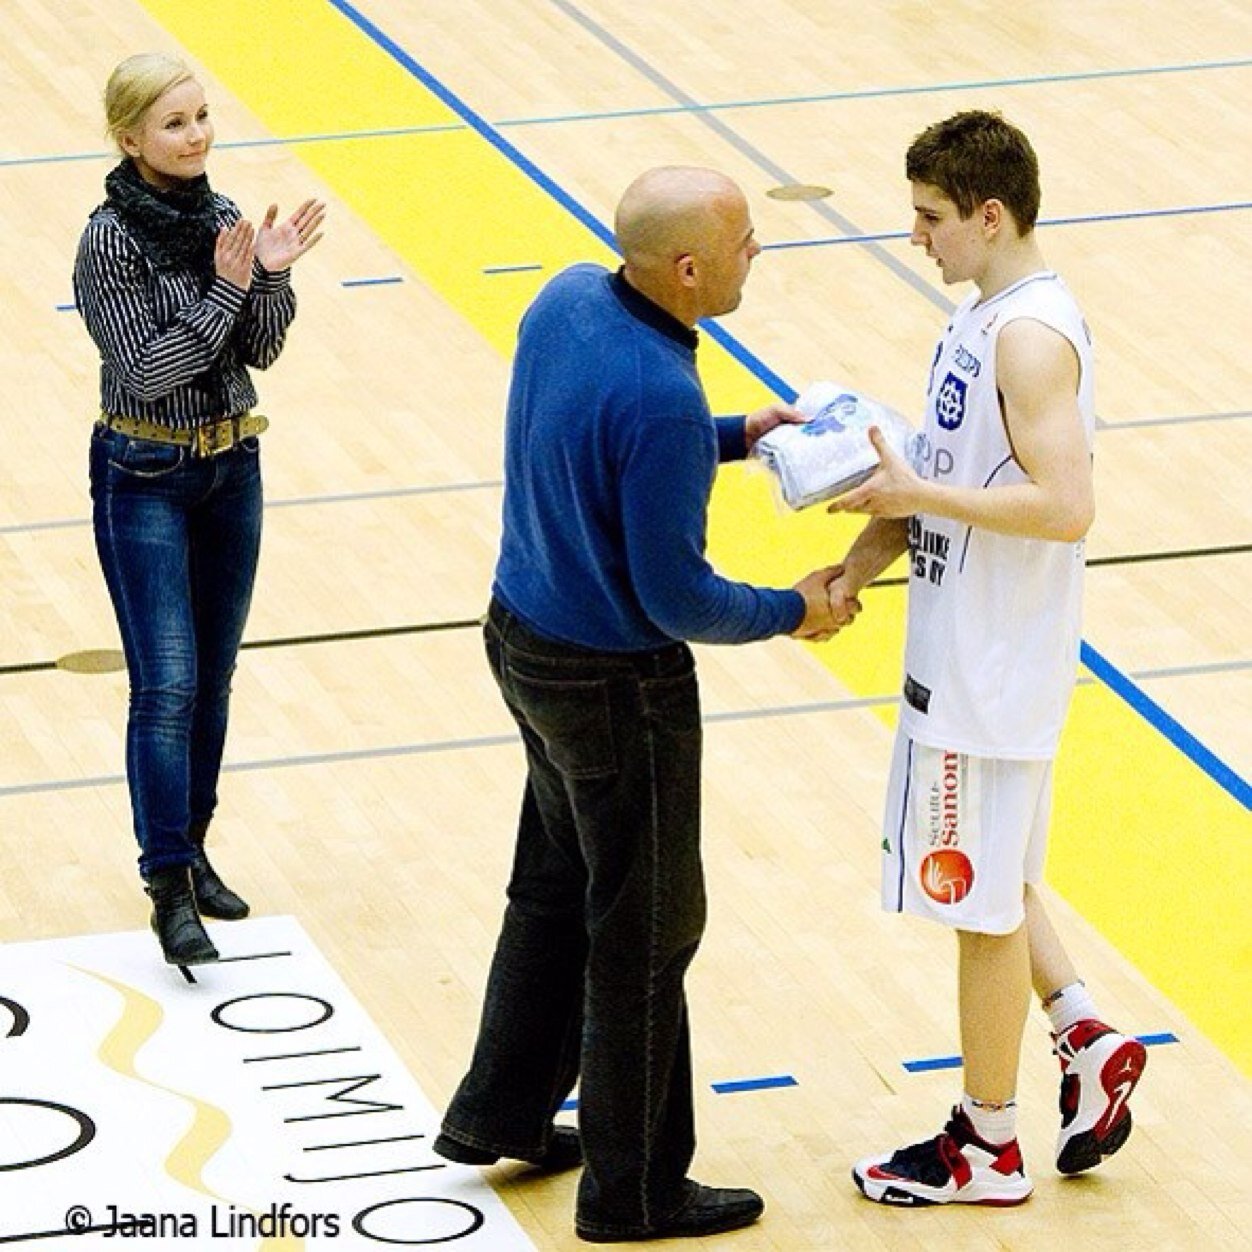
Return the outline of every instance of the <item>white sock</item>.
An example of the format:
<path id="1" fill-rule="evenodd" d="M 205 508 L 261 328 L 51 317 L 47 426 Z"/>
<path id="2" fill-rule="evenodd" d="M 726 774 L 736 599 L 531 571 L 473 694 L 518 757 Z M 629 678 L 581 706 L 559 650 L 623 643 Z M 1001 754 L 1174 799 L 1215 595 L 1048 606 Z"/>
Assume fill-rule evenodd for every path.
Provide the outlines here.
<path id="1" fill-rule="evenodd" d="M 1092 998 L 1080 980 L 1061 988 L 1043 1001 L 1043 1006 L 1049 1017 L 1053 1033 L 1059 1036 L 1079 1021 L 1086 1019 L 1098 1019 L 1096 1007 Z"/>
<path id="2" fill-rule="evenodd" d="M 989 1144 L 999 1147 L 1016 1139 L 1016 1127 L 1017 1109 L 1015 1099 L 1001 1104 L 976 1101 L 967 1093 L 963 1093 L 961 1105 L 979 1137 Z"/>

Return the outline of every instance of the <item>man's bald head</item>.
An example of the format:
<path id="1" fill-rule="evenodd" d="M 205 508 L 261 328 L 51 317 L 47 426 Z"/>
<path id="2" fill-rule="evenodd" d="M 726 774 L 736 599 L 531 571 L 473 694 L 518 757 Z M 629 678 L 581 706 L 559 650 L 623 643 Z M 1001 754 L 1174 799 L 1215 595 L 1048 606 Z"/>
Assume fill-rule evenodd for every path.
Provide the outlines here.
<path id="1" fill-rule="evenodd" d="M 615 233 L 625 259 L 631 263 L 648 266 L 700 248 L 711 229 L 716 229 L 719 208 L 723 210 L 728 201 L 742 200 L 742 193 L 733 181 L 716 171 L 697 167 L 667 166 L 649 170 L 635 179 L 625 191 L 618 206 L 615 219 Z"/>
<path id="2" fill-rule="evenodd" d="M 747 265 L 758 250 L 752 239 L 752 228 L 745 197 L 733 180 L 714 170 L 687 166 L 666 166 L 652 169 L 637 177 L 624 192 L 615 214 L 615 234 L 625 261 L 628 280 L 655 301 L 687 322 L 736 308 Z M 736 266 L 735 253 L 747 250 L 741 273 L 727 275 L 727 268 Z M 733 293 L 723 292 L 729 283 L 735 287 Z"/>

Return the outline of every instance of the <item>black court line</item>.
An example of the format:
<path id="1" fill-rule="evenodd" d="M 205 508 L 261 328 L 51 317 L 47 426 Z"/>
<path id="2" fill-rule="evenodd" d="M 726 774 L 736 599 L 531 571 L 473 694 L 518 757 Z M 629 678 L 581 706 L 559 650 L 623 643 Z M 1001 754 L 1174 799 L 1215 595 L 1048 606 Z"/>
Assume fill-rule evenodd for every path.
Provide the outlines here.
<path id="1" fill-rule="evenodd" d="M 443 622 L 419 623 L 398 626 L 370 628 L 356 630 L 245 641 L 240 650 L 250 650 L 298 646 L 310 644 L 337 643 L 475 628 L 481 625 L 482 617 L 465 619 L 455 619 Z M 58 669 L 57 661 L 39 661 L 0 666 L 0 677 L 23 673 L 45 672 Z"/>
<path id="2" fill-rule="evenodd" d="M 443 622 L 423 623 L 311 635 L 283 637 L 243 642 L 241 649 L 258 649 L 335 642 L 348 642 L 360 640 L 474 628 L 481 626 L 483 617 L 456 619 Z"/>
<path id="3" fill-rule="evenodd" d="M 87 1234 L 102 1234 L 106 1237 L 118 1236 L 123 1228 L 120 1224 L 106 1224 L 75 1226 L 64 1226 L 57 1229 L 4 1235 L 0 1235 L 0 1244 L 15 1244 L 47 1239 L 63 1238 L 73 1240 Z M 90 1222 L 89 1212 L 86 1219 Z"/>
<path id="4" fill-rule="evenodd" d="M 1172 560 L 1243 554 L 1252 551 L 1252 543 L 1194 549 L 1132 554 L 1090 558 L 1086 562 L 1087 568 L 1107 567 L 1148 563 Z M 887 579 L 880 579 L 870 583 L 867 589 L 907 585 L 907 576 Z"/>
<path id="5" fill-rule="evenodd" d="M 294 954 L 289 950 L 277 950 L 279 951 L 231 955 L 221 955 L 214 964 L 220 964 L 258 960 L 290 957 Z"/>
<path id="6" fill-rule="evenodd" d="M 334 632 L 280 637 L 245 641 L 240 650 L 255 650 L 332 643 L 340 643 L 479 628 L 483 622 L 481 617 Z M 1244 554 L 1252 551 L 1252 543 L 1090 558 L 1087 562 L 1088 568 L 1097 568 Z M 58 669 L 57 661 L 37 661 L 0 666 L 0 677 L 22 674 L 54 671 Z M 908 580 L 906 576 L 876 580 L 867 585 L 867 590 L 905 586 Z"/>

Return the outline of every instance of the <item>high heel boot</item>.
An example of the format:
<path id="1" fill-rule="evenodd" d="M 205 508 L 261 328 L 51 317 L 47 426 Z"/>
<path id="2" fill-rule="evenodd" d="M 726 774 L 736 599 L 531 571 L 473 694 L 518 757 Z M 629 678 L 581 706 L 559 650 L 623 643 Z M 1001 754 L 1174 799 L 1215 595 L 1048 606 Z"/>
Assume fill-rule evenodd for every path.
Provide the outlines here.
<path id="1" fill-rule="evenodd" d="M 189 872 L 186 865 L 155 870 L 148 880 L 145 888 L 153 903 L 151 925 L 157 935 L 167 964 L 183 966 L 213 962 L 219 960 L 219 954 L 209 937 L 197 912 L 193 896 Z"/>
<path id="2" fill-rule="evenodd" d="M 193 820 L 189 826 L 188 838 L 192 845 L 195 855 L 190 867 L 191 881 L 196 904 L 201 915 L 209 918 L 223 920 L 238 920 L 247 916 L 250 910 L 248 904 L 225 884 L 208 860 L 204 848 L 209 822 Z"/>

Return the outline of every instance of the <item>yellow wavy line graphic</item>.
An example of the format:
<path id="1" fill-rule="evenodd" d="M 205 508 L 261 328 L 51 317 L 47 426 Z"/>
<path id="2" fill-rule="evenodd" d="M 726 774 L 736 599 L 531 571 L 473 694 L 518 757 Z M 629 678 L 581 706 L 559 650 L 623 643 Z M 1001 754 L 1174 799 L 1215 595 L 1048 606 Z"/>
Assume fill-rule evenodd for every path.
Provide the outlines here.
<path id="1" fill-rule="evenodd" d="M 166 1172 L 178 1182 L 217 1201 L 228 1202 L 205 1184 L 202 1172 L 230 1136 L 233 1124 L 223 1110 L 194 1096 L 149 1079 L 137 1070 L 135 1060 L 140 1049 L 159 1029 L 165 1014 L 159 1002 L 135 988 L 92 970 L 71 966 L 79 972 L 108 985 L 123 998 L 123 1014 L 98 1048 L 98 1056 L 104 1064 L 123 1076 L 186 1101 L 193 1106 L 194 1114 L 191 1126 L 169 1153 L 164 1164 Z M 265 1252 L 297 1252 L 306 1246 L 302 1238 L 284 1236 L 262 1239 L 258 1247 Z"/>

